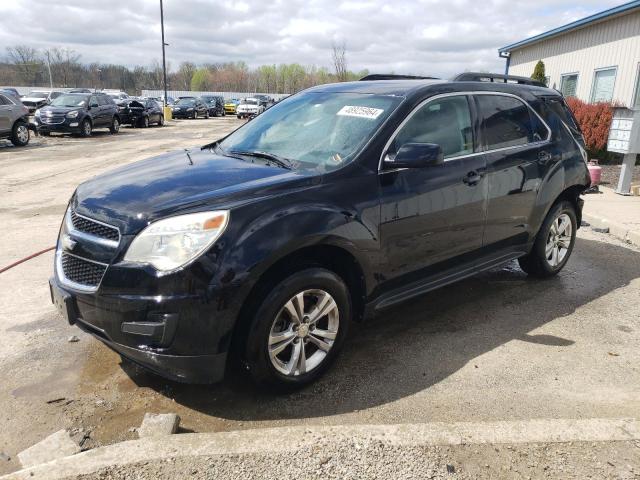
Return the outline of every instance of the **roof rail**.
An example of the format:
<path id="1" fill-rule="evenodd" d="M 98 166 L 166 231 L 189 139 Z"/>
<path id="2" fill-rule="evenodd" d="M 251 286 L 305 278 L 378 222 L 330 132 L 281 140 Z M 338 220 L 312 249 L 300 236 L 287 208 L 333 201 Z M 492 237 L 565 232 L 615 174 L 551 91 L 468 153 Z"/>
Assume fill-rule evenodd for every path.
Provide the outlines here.
<path id="1" fill-rule="evenodd" d="M 491 82 L 510 83 L 514 83 L 542 87 L 546 87 L 546 85 L 541 82 L 525 77 L 509 75 L 475 72 L 466 72 L 460 74 L 453 78 L 453 81 L 470 81 Z"/>
<path id="2" fill-rule="evenodd" d="M 440 78 L 428 76 L 399 75 L 393 74 L 370 74 L 360 79 L 359 81 L 384 80 L 400 80 L 404 79 L 415 80 L 437 80 Z"/>

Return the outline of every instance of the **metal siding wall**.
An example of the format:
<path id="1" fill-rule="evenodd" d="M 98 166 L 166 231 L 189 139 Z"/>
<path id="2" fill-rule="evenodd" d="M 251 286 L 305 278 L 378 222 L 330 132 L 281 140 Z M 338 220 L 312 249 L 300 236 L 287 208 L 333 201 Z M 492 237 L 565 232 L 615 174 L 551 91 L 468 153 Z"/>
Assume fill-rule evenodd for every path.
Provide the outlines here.
<path id="1" fill-rule="evenodd" d="M 594 70 L 617 65 L 617 71 L 614 90 L 614 100 L 624 105 L 630 105 L 638 75 L 638 66 L 640 62 L 640 11 L 638 11 L 580 29 L 512 52 L 510 73 L 514 75 L 530 76 L 538 60 L 544 60 L 547 76 L 550 76 L 551 87 L 560 88 L 561 74 L 579 72 L 577 95 L 582 100 L 589 101 L 594 77 Z"/>

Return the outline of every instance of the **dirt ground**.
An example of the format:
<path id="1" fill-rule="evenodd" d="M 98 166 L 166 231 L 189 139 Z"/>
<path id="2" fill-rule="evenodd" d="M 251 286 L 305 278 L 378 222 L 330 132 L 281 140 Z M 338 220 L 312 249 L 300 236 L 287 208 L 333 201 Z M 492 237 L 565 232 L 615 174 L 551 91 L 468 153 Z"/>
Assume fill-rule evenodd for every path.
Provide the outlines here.
<path id="1" fill-rule="evenodd" d="M 165 381 L 124 361 L 96 340 L 61 321 L 50 302 L 47 280 L 52 273 L 52 251 L 0 274 L 0 376 L 0 455 L 0 474 L 19 468 L 15 454 L 61 428 L 69 428 L 85 449 L 134 437 L 145 412 L 176 412 L 182 417 L 182 431 L 219 431 L 301 424 L 345 424 L 480 421 L 538 418 L 596 418 L 639 417 L 640 404 L 640 252 L 636 248 L 585 228 L 580 230 L 573 256 L 560 276 L 546 281 L 529 280 L 514 263 L 431 293 L 354 328 L 342 355 L 332 370 L 317 383 L 297 393 L 281 396 L 255 390 L 241 375 L 214 386 L 189 386 Z M 0 267 L 53 245 L 66 204 L 78 183 L 108 169 L 171 150 L 191 148 L 217 139 L 242 123 L 236 118 L 172 122 L 164 128 L 124 129 L 116 136 L 98 132 L 91 138 L 35 138 L 28 148 L 0 147 Z M 73 334 L 79 342 L 67 342 Z"/>

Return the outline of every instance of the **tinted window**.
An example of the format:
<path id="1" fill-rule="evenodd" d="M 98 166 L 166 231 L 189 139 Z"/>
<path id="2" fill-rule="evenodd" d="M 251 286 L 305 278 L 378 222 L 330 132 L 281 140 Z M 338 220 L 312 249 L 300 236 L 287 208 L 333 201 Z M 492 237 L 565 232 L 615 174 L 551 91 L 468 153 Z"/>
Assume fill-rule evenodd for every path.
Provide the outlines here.
<path id="1" fill-rule="evenodd" d="M 417 110 L 402 128 L 395 138 L 389 153 L 393 154 L 403 145 L 407 143 L 431 143 L 440 145 L 445 157 L 451 157 L 473 153 L 473 138 L 470 113 L 467 96 L 455 96 L 432 101 Z"/>
<path id="2" fill-rule="evenodd" d="M 512 97 L 493 95 L 478 95 L 476 97 L 482 121 L 484 139 L 483 144 L 485 150 L 490 150 L 516 146 L 545 139 L 547 135 L 546 129 L 541 124 L 537 126 L 532 123 L 532 115 L 528 107 L 521 101 Z M 541 136 L 539 127 L 544 128 Z"/>
<path id="3" fill-rule="evenodd" d="M 10 103 L 3 95 L 0 95 L 0 105 L 6 105 Z"/>
<path id="4" fill-rule="evenodd" d="M 97 98 L 95 96 L 91 96 L 90 99 L 90 106 L 94 106 L 99 105 Z"/>
<path id="5" fill-rule="evenodd" d="M 104 95 L 100 95 L 96 97 L 98 98 L 99 105 L 109 105 L 110 103 L 108 97 Z"/>

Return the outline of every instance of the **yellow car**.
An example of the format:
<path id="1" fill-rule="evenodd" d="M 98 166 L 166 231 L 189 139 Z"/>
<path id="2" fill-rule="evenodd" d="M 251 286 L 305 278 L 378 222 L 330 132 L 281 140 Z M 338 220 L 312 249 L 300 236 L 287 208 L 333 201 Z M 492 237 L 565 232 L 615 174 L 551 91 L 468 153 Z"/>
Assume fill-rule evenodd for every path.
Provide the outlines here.
<path id="1" fill-rule="evenodd" d="M 224 109 L 226 114 L 235 114 L 237 106 L 240 102 L 240 100 L 238 99 L 230 99 L 232 100 L 227 100 L 224 105 Z"/>

